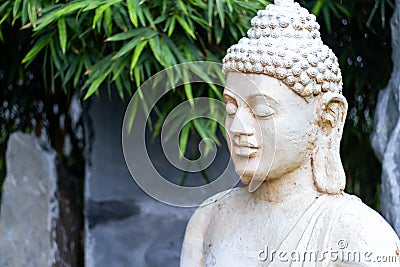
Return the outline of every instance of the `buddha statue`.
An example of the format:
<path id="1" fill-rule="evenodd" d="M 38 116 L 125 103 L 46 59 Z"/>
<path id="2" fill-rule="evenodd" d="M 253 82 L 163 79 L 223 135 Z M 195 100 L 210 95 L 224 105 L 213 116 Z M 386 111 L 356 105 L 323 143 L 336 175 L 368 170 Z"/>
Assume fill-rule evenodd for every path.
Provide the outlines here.
<path id="1" fill-rule="evenodd" d="M 340 142 L 347 111 L 347 103 L 342 93 L 342 78 L 336 55 L 321 41 L 318 24 L 314 16 L 292 0 L 276 0 L 252 19 L 248 36 L 229 48 L 223 60 L 223 71 L 227 77 L 224 97 L 226 104 L 226 125 L 227 139 L 235 169 L 245 186 L 222 192 L 212 197 L 196 210 L 188 223 L 182 248 L 181 267 L 219 266 L 223 267 L 280 266 L 400 266 L 400 241 L 394 231 L 382 217 L 354 196 L 345 193 L 345 175 L 339 153 Z"/>

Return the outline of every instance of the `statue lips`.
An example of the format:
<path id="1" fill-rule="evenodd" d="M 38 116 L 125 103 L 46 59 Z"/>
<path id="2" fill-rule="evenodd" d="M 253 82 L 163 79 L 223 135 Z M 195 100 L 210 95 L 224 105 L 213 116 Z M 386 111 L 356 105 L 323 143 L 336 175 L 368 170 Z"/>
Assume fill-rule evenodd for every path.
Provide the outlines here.
<path id="1" fill-rule="evenodd" d="M 236 155 L 246 157 L 254 157 L 258 151 L 259 148 L 260 147 L 253 144 L 241 141 L 239 143 L 235 141 L 234 142 L 234 151 Z"/>

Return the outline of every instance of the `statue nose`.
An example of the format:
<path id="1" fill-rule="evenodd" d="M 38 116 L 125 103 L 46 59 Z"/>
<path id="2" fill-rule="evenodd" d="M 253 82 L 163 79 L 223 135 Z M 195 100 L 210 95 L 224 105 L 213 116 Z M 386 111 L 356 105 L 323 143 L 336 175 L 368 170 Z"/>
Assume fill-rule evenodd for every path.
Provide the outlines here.
<path id="1" fill-rule="evenodd" d="M 244 108 L 239 108 L 234 117 L 230 128 L 230 132 L 235 135 L 252 135 L 254 134 L 254 130 L 251 121 L 253 118 L 249 111 Z"/>

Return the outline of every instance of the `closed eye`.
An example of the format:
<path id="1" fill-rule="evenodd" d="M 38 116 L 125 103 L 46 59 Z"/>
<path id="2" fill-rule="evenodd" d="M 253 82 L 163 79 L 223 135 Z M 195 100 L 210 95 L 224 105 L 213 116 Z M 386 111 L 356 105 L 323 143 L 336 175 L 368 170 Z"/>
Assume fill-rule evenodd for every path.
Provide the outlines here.
<path id="1" fill-rule="evenodd" d="M 262 118 L 266 118 L 274 114 L 275 112 L 272 108 L 266 105 L 261 104 L 257 104 L 253 109 L 253 113 L 258 117 Z"/>

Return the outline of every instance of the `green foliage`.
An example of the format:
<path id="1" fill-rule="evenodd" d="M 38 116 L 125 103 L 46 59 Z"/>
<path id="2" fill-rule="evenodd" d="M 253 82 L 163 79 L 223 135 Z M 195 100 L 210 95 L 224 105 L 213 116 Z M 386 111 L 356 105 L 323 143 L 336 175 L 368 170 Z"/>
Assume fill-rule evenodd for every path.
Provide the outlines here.
<path id="1" fill-rule="evenodd" d="M 44 57 L 43 69 L 51 68 L 51 76 L 47 77 L 48 73 L 44 71 L 44 80 L 50 81 L 50 88 L 55 91 L 54 80 L 60 78 L 65 90 L 77 88 L 80 81 L 85 80 L 81 90 L 86 90 L 85 99 L 96 93 L 101 85 L 116 87 L 122 99 L 126 94 L 131 95 L 133 91 L 132 84 L 138 85 L 157 71 L 175 64 L 195 60 L 219 60 L 230 42 L 244 35 L 249 25 L 250 16 L 269 2 L 260 0 L 251 3 L 247 1 L 222 0 L 204 1 L 200 0 L 182 1 L 166 1 L 112 0 L 94 1 L 90 0 L 58 1 L 14 0 L 4 2 L 0 9 L 1 23 L 14 23 L 19 20 L 24 28 L 32 28 L 31 37 L 34 43 L 22 62 L 29 64 L 40 56 Z M 188 96 L 192 95 L 190 85 L 186 91 Z"/>

